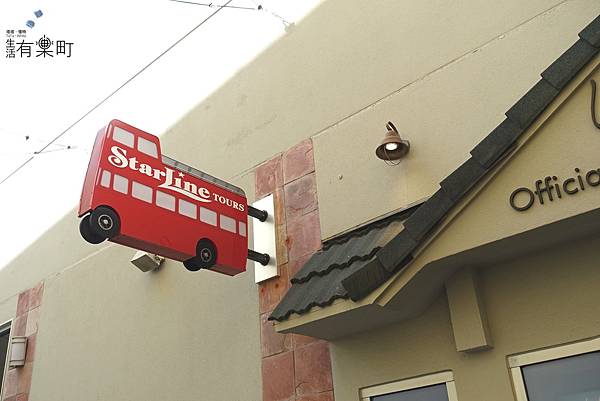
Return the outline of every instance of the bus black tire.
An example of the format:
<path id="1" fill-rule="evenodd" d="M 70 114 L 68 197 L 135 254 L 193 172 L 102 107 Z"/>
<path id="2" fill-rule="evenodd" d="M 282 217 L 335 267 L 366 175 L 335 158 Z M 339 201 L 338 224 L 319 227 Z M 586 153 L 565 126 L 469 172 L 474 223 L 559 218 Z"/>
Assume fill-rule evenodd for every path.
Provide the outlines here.
<path id="1" fill-rule="evenodd" d="M 120 233 L 120 219 L 116 212 L 112 208 L 104 206 L 99 206 L 90 214 L 90 226 L 93 233 L 100 237 L 109 239 L 114 237 Z"/>
<path id="2" fill-rule="evenodd" d="M 182 262 L 185 268 L 189 271 L 197 271 L 201 269 L 197 262 L 196 257 L 192 258 L 191 258 Z"/>
<path id="3" fill-rule="evenodd" d="M 196 262 L 200 268 L 205 269 L 209 269 L 214 266 L 217 260 L 217 250 L 214 244 L 211 240 L 205 238 L 200 240 L 197 245 L 196 250 Z"/>
<path id="4" fill-rule="evenodd" d="M 79 227 L 80 233 L 84 240 L 92 244 L 99 244 L 106 239 L 94 233 L 91 228 L 90 223 L 90 216 L 89 214 L 85 216 L 80 220 Z"/>

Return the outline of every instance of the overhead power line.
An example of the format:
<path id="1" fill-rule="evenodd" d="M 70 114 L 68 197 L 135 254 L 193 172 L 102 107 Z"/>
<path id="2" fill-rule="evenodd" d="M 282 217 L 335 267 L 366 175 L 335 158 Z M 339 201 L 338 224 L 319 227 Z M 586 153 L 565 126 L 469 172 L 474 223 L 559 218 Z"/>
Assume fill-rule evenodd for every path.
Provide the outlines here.
<path id="1" fill-rule="evenodd" d="M 31 155 L 37 155 L 50 153 L 62 151 L 74 150 L 79 149 L 77 146 L 66 146 L 66 147 L 55 149 L 49 149 L 42 152 L 35 151 L 33 152 L 0 152 L 0 156 L 10 156 Z"/>
<path id="2" fill-rule="evenodd" d="M 179 0 L 169 0 L 169 1 L 188 4 L 204 6 L 212 8 L 230 8 L 235 9 L 252 10 L 256 10 L 256 8 L 250 7 L 236 6 L 224 5 L 220 5 L 212 3 L 202 3 L 189 1 Z"/>
<path id="3" fill-rule="evenodd" d="M 280 20 L 286 28 L 287 28 L 294 24 L 290 22 L 285 19 L 278 14 L 272 11 L 265 8 L 255 0 L 251 0 L 257 7 L 258 10 L 263 10 L 267 12 L 273 16 L 274 17 Z"/>
<path id="4" fill-rule="evenodd" d="M 4 131 L 3 128 L 0 132 L 0 136 L 8 135 L 13 136 L 13 137 L 22 139 L 25 142 L 31 141 L 32 142 L 38 142 L 45 143 L 46 141 L 42 139 L 37 138 L 25 133 L 22 133 L 10 131 Z M 52 145 L 57 146 L 59 146 L 65 148 L 73 148 L 73 146 L 71 145 L 66 145 L 56 142 Z M 31 154 L 36 152 L 29 152 L 26 154 Z"/>
<path id="5" fill-rule="evenodd" d="M 287 28 L 293 24 L 282 17 L 278 14 L 272 11 L 267 9 L 261 4 L 254 0 L 251 1 L 257 6 L 255 7 L 234 6 L 224 5 L 220 5 L 212 3 L 204 3 L 182 0 L 170 0 L 168 1 L 187 4 L 196 5 L 214 8 L 230 8 L 246 10 L 255 11 L 264 11 L 270 14 L 274 17 L 280 20 L 284 25 Z"/>
<path id="6" fill-rule="evenodd" d="M 41 153 L 63 136 L 75 126 L 109 99 L 158 60 L 171 50 L 182 41 L 203 25 L 234 0 L 228 0 L 227 2 L 213 12 L 184 35 L 176 41 L 122 84 L 105 97 L 88 111 L 70 125 L 23 163 L 20 165 L 1 181 L 0 180 L 0 185 L 7 181 L 11 177 L 32 161 L 36 155 Z"/>

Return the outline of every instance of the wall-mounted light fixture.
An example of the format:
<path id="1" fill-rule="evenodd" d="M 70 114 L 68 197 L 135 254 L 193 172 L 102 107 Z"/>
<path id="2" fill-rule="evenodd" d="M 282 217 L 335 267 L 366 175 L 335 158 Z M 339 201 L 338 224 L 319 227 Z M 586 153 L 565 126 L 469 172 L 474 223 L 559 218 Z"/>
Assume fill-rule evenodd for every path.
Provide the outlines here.
<path id="1" fill-rule="evenodd" d="M 131 260 L 131 263 L 135 265 L 139 269 L 144 272 L 152 271 L 159 268 L 164 261 L 164 257 L 142 251 L 138 251 Z"/>
<path id="2" fill-rule="evenodd" d="M 397 129 L 390 120 L 386 125 L 388 131 L 381 143 L 376 150 L 376 154 L 379 159 L 383 160 L 390 165 L 397 165 L 404 156 L 409 152 L 410 146 L 409 141 L 401 139 Z"/>
<path id="3" fill-rule="evenodd" d="M 24 366 L 25 364 L 27 345 L 27 337 L 23 336 L 13 336 L 11 339 L 11 343 L 9 359 L 9 366 L 13 367 L 17 367 Z"/>

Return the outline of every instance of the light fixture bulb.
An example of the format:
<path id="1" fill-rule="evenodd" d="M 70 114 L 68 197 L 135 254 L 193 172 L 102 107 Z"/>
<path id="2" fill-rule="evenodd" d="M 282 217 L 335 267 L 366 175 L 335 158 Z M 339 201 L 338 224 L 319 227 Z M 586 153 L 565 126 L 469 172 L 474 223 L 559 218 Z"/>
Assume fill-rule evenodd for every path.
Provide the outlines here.
<path id="1" fill-rule="evenodd" d="M 410 147 L 410 143 L 406 140 L 402 139 L 393 123 L 390 121 L 385 125 L 388 130 L 385 136 L 375 151 L 377 157 L 382 160 L 391 165 L 397 165 L 402 158 L 404 158 L 409 151 Z"/>
<path id="2" fill-rule="evenodd" d="M 389 151 L 393 151 L 397 149 L 399 145 L 396 143 L 387 143 L 385 146 L 386 150 Z"/>

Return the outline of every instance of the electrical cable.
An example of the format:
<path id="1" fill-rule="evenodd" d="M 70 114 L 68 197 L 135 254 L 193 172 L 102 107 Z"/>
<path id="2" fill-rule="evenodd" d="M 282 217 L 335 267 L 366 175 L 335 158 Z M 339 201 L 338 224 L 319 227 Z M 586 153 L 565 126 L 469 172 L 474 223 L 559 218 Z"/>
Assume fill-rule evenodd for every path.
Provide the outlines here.
<path id="1" fill-rule="evenodd" d="M 228 0 L 226 3 L 208 16 L 170 46 L 128 79 L 116 89 L 98 103 L 49 142 L 27 160 L 10 173 L 10 174 L 0 181 L 0 185 L 7 181 L 11 177 L 33 160 L 36 154 L 41 153 L 69 131 L 76 125 L 98 108 L 119 91 L 153 64 L 176 46 L 219 12 L 226 6 L 234 0 Z"/>
<path id="2" fill-rule="evenodd" d="M 9 135 L 9 136 L 18 137 L 22 139 L 26 142 L 28 141 L 35 142 L 45 143 L 46 141 L 42 139 L 39 139 L 27 134 L 10 131 L 5 131 L 2 129 L 0 129 L 0 136 Z M 66 145 L 56 142 L 52 145 L 67 148 L 71 148 L 74 146 L 70 145 Z M 26 153 L 24 154 L 34 153 L 36 152 L 28 152 L 30 153 Z M 7 153 L 2 153 L 5 154 Z"/>
<path id="3" fill-rule="evenodd" d="M 223 7 L 238 9 L 256 11 L 265 11 L 267 12 L 276 18 L 282 21 L 282 22 L 286 28 L 294 24 L 286 20 L 282 17 L 276 13 L 267 9 L 261 4 L 253 0 L 251 0 L 256 6 L 256 8 L 250 7 L 238 6 L 234 6 L 220 5 L 212 3 L 202 3 L 190 1 L 182 0 L 170 0 L 168 1 L 188 4 L 197 5 L 209 7 L 213 8 L 214 7 L 218 7 L 225 8 Z"/>
<path id="4" fill-rule="evenodd" d="M 197 5 L 210 7 L 211 8 L 215 7 L 216 8 L 230 8 L 235 9 L 252 10 L 256 10 L 255 8 L 249 7 L 238 6 L 220 5 L 215 4 L 211 3 L 201 3 L 189 1 L 179 0 L 169 0 L 169 1 L 187 4 Z"/>
<path id="5" fill-rule="evenodd" d="M 287 28 L 292 25 L 294 24 L 286 20 L 282 17 L 276 13 L 272 11 L 267 9 L 263 6 L 255 1 L 256 0 L 251 0 L 257 7 L 258 10 L 263 10 L 269 13 L 276 18 L 282 21 L 282 22 L 286 28 Z"/>
<path id="6" fill-rule="evenodd" d="M 29 155 L 37 155 L 51 153 L 61 151 L 74 150 L 79 149 L 78 147 L 74 146 L 65 146 L 67 147 L 56 149 L 51 149 L 40 152 L 36 151 L 32 152 L 12 153 L 8 153 L 0 152 L 0 156 L 8 156 Z"/>

